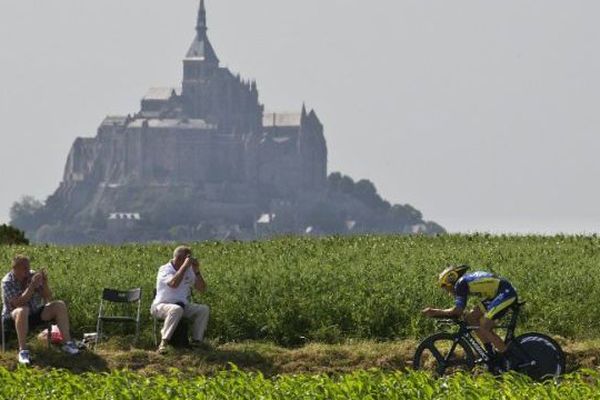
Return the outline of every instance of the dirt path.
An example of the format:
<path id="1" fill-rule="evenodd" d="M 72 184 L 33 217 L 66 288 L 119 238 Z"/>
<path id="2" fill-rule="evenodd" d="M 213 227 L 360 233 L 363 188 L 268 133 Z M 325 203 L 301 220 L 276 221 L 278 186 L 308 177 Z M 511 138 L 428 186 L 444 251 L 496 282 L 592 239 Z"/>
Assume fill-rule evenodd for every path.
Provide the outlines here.
<path id="1" fill-rule="evenodd" d="M 279 374 L 298 373 L 335 373 L 374 368 L 386 370 L 395 370 L 409 368 L 417 342 L 408 340 L 392 342 L 351 342 L 337 345 L 311 344 L 295 349 L 283 348 L 269 343 L 251 342 L 221 344 L 205 350 L 177 350 L 165 355 L 160 355 L 151 350 L 139 349 L 124 350 L 106 346 L 95 352 L 87 351 L 78 356 L 70 357 L 55 349 L 47 349 L 42 346 L 35 346 L 32 350 L 34 366 L 38 368 L 61 368 L 76 372 L 107 372 L 112 370 L 125 369 L 135 370 L 143 374 L 165 373 L 174 367 L 186 374 L 211 374 L 228 368 L 231 362 L 241 369 L 251 371 L 259 371 L 268 376 Z M 567 356 L 568 371 L 583 368 L 593 368 L 600 367 L 600 341 L 572 342 L 558 338 Z M 16 350 L 12 349 L 0 356 L 0 366 L 12 369 L 16 368 Z"/>

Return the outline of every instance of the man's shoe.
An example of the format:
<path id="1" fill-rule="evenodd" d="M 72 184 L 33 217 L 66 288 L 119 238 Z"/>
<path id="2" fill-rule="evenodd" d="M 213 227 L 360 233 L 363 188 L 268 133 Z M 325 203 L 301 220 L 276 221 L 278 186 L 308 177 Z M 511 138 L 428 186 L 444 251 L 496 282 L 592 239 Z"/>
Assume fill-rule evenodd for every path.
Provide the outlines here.
<path id="1" fill-rule="evenodd" d="M 171 351 L 172 347 L 165 341 L 161 341 L 161 342 L 157 350 L 158 353 L 161 354 L 165 354 Z"/>
<path id="2" fill-rule="evenodd" d="M 19 364 L 24 365 L 30 365 L 30 355 L 29 350 L 20 350 L 18 354 L 18 360 Z"/>
<path id="3" fill-rule="evenodd" d="M 80 351 L 73 341 L 68 341 L 62 346 L 62 350 L 67 353 L 71 355 L 75 355 L 79 353 Z"/>

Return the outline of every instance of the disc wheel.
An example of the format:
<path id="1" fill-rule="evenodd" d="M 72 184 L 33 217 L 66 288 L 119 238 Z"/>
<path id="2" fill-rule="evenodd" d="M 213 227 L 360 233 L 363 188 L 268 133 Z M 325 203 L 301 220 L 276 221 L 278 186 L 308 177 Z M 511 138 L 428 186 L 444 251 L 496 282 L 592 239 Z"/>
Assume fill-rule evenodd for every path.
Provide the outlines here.
<path id="1" fill-rule="evenodd" d="M 557 377 L 565 372 L 565 356 L 559 344 L 547 335 L 536 333 L 526 333 L 515 338 L 509 345 L 508 357 L 510 369 L 525 374 L 538 381 Z"/>

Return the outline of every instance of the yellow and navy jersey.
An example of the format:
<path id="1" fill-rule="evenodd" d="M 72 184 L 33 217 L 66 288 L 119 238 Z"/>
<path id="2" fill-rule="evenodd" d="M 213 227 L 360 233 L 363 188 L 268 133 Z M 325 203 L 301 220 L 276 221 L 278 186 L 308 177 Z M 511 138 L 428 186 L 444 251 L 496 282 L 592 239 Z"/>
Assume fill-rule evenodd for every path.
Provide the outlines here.
<path id="1" fill-rule="evenodd" d="M 466 307 L 468 296 L 473 295 L 480 298 L 484 302 L 495 298 L 501 290 L 505 290 L 509 289 L 512 293 L 514 289 L 508 281 L 502 278 L 498 277 L 491 273 L 482 271 L 477 271 L 463 275 L 456 283 L 454 287 L 455 295 L 455 303 L 456 307 L 463 309 Z"/>

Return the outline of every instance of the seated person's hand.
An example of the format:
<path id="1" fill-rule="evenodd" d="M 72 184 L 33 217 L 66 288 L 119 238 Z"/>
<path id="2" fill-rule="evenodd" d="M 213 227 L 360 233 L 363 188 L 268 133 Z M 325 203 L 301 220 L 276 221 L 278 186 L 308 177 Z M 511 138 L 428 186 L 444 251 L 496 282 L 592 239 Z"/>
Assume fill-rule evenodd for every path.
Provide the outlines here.
<path id="1" fill-rule="evenodd" d="M 182 266 L 182 268 L 187 268 L 192 265 L 193 265 L 193 261 L 194 259 L 190 256 L 188 256 L 185 260 Z"/>

